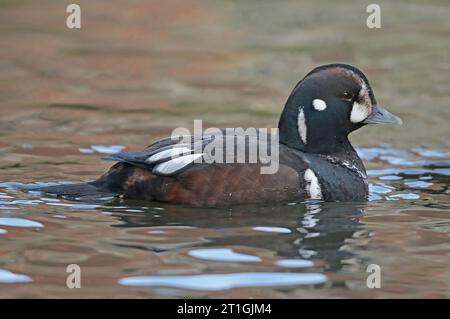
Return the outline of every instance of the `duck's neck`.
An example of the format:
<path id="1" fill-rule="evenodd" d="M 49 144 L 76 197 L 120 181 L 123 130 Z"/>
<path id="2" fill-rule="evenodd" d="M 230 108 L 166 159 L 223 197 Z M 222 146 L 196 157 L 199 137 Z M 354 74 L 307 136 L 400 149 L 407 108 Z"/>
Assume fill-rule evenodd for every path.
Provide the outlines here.
<path id="1" fill-rule="evenodd" d="M 311 124 L 308 125 L 308 119 L 299 118 L 299 109 L 293 108 L 285 108 L 281 116 L 278 127 L 279 129 L 279 139 L 280 143 L 292 148 L 308 153 L 323 154 L 332 154 L 346 151 L 355 152 L 348 138 L 347 134 L 341 132 L 335 133 L 338 129 L 325 125 L 322 127 L 311 127 Z"/>

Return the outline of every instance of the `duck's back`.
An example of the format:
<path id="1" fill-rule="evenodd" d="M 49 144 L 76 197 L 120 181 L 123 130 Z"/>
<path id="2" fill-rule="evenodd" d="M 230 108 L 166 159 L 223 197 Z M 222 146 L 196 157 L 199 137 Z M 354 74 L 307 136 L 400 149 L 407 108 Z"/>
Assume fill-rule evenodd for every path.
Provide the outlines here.
<path id="1" fill-rule="evenodd" d="M 211 206 L 296 200 L 307 198 L 306 188 L 302 186 L 301 177 L 307 168 L 306 163 L 287 147 L 283 145 L 277 144 L 277 156 L 271 157 L 273 154 L 257 156 L 256 161 L 250 161 L 250 150 L 254 143 L 265 144 L 270 149 L 272 141 L 270 137 L 261 141 L 258 137 L 247 136 L 244 149 L 246 154 L 238 161 L 237 149 L 233 146 L 233 154 L 231 162 L 225 161 L 230 149 L 224 142 L 222 150 L 218 150 L 222 144 L 216 140 L 216 151 L 222 151 L 223 161 L 219 162 L 203 161 L 182 161 L 183 157 L 187 157 L 195 154 L 184 154 L 178 149 L 187 147 L 186 144 L 172 144 L 167 140 L 163 140 L 149 146 L 145 151 L 146 155 L 136 153 L 131 156 L 118 154 L 109 159 L 121 161 L 114 166 L 107 173 L 94 183 L 97 187 L 122 194 L 125 198 L 188 204 L 198 206 Z M 213 141 L 207 136 L 200 141 L 193 142 L 204 147 Z M 268 160 L 276 161 L 276 169 L 268 173 L 261 173 L 271 165 Z M 165 154 L 176 154 L 182 157 L 170 158 L 164 158 Z"/>
<path id="2" fill-rule="evenodd" d="M 367 198 L 367 185 L 364 167 L 354 151 L 333 155 L 324 155 L 310 154 L 294 150 L 282 144 L 279 144 L 278 169 L 271 174 L 261 174 L 262 169 L 265 165 L 259 161 L 255 163 L 191 163 L 175 162 L 170 164 L 173 159 L 165 158 L 161 154 L 170 150 L 172 154 L 181 152 L 175 150 L 183 146 L 173 144 L 166 139 L 153 144 L 142 152 L 114 154 L 110 159 L 119 161 L 109 171 L 96 181 L 88 184 L 90 194 L 97 193 L 116 194 L 129 199 L 166 202 L 199 206 L 218 206 L 248 203 L 258 203 L 314 199 L 330 201 L 359 201 Z M 73 193 L 80 197 L 83 189 L 83 183 L 62 188 L 49 189 L 53 192 L 60 192 L 64 191 L 63 195 L 68 196 Z M 150 158 L 156 159 L 155 164 L 147 160 Z"/>

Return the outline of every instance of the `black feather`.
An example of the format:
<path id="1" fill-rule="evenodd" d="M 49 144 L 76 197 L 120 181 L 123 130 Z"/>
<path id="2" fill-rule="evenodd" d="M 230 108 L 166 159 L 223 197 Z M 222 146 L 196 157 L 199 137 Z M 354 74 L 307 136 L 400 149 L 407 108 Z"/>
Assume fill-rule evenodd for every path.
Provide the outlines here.
<path id="1" fill-rule="evenodd" d="M 91 183 L 79 183 L 75 184 L 58 185 L 39 188 L 34 190 L 63 197 L 70 199 L 96 199 L 118 195 L 116 193 L 106 190 L 100 188 Z"/>

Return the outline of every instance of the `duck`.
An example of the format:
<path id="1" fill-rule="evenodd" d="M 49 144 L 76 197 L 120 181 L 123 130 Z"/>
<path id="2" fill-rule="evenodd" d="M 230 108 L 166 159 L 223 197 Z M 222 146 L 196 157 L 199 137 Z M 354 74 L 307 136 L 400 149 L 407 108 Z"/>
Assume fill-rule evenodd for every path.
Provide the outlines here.
<path id="1" fill-rule="evenodd" d="M 347 64 L 337 63 L 317 66 L 295 85 L 285 104 L 280 117 L 276 134 L 266 134 L 260 130 L 251 134 L 225 129 L 218 130 L 217 134 L 189 134 L 167 137 L 153 143 L 141 151 L 116 153 L 103 159 L 116 162 L 110 169 L 96 180 L 90 182 L 50 186 L 39 190 L 45 193 L 70 199 L 101 198 L 110 196 L 126 199 L 204 207 L 277 202 L 327 201 L 364 202 L 368 196 L 368 177 L 363 163 L 348 138 L 349 134 L 369 124 L 402 124 L 401 119 L 378 104 L 367 78 L 358 68 Z M 252 145 L 259 149 L 264 146 L 273 151 L 250 162 Z M 267 174 L 262 169 L 267 157 L 276 154 L 276 168 Z M 206 151 L 215 144 L 216 161 L 211 161 L 211 154 Z M 244 155 L 236 162 L 236 149 L 244 149 Z M 225 141 L 233 141 L 228 145 Z"/>

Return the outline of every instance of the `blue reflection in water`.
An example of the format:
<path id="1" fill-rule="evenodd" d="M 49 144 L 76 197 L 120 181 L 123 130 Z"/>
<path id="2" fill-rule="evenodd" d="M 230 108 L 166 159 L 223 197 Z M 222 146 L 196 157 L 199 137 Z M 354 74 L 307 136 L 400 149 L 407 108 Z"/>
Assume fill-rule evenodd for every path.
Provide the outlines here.
<path id="1" fill-rule="evenodd" d="M 388 197 L 391 199 L 416 199 L 420 198 L 420 196 L 416 194 L 410 193 L 406 193 L 402 194 L 396 194 Z"/>
<path id="2" fill-rule="evenodd" d="M 267 232 L 280 233 L 291 233 L 291 230 L 287 229 L 288 228 L 278 227 L 261 226 L 257 226 L 252 228 L 257 231 Z"/>
<path id="3" fill-rule="evenodd" d="M 432 183 L 421 181 L 405 181 L 404 184 L 410 187 L 415 188 L 424 188 L 433 185 Z"/>
<path id="4" fill-rule="evenodd" d="M 0 283 L 21 283 L 32 282 L 32 279 L 28 276 L 21 274 L 17 274 L 7 270 L 1 269 L 0 270 Z"/>
<path id="5" fill-rule="evenodd" d="M 0 226 L 22 227 L 30 227 L 41 228 L 45 226 L 41 224 L 41 223 L 22 218 L 2 217 L 0 217 Z"/>
<path id="6" fill-rule="evenodd" d="M 388 175 L 386 176 L 382 176 L 378 178 L 381 180 L 402 180 L 402 177 L 401 176 L 393 175 Z"/>
<path id="7" fill-rule="evenodd" d="M 122 145 L 112 145 L 108 146 L 104 145 L 93 145 L 89 148 L 93 151 L 104 154 L 112 154 L 117 153 L 125 149 L 126 147 Z M 82 148 L 81 147 L 80 152 L 87 154 L 89 149 L 85 148 Z"/>
<path id="8" fill-rule="evenodd" d="M 154 286 L 171 287 L 184 289 L 201 290 L 216 291 L 242 287 L 257 287 L 280 286 L 307 285 L 325 283 L 328 279 L 326 275 L 318 273 L 278 273 L 250 272 L 248 273 L 216 274 L 204 275 L 168 276 L 141 276 L 121 278 L 117 283 L 127 286 Z"/>
<path id="9" fill-rule="evenodd" d="M 92 204 L 87 204 L 69 203 L 60 203 L 50 202 L 46 204 L 50 206 L 60 206 L 72 208 L 77 209 L 87 209 L 89 210 L 94 209 L 98 207 L 98 205 Z"/>
<path id="10" fill-rule="evenodd" d="M 261 258 L 257 256 L 239 253 L 234 252 L 231 248 L 211 248 L 209 249 L 195 249 L 188 252 L 189 255 L 196 258 L 201 259 L 214 261 L 231 262 L 260 262 Z"/>
<path id="11" fill-rule="evenodd" d="M 313 267 L 314 265 L 314 263 L 313 262 L 309 260 L 299 259 L 283 259 L 275 262 L 276 265 L 281 267 L 292 268 L 302 268 Z"/>

